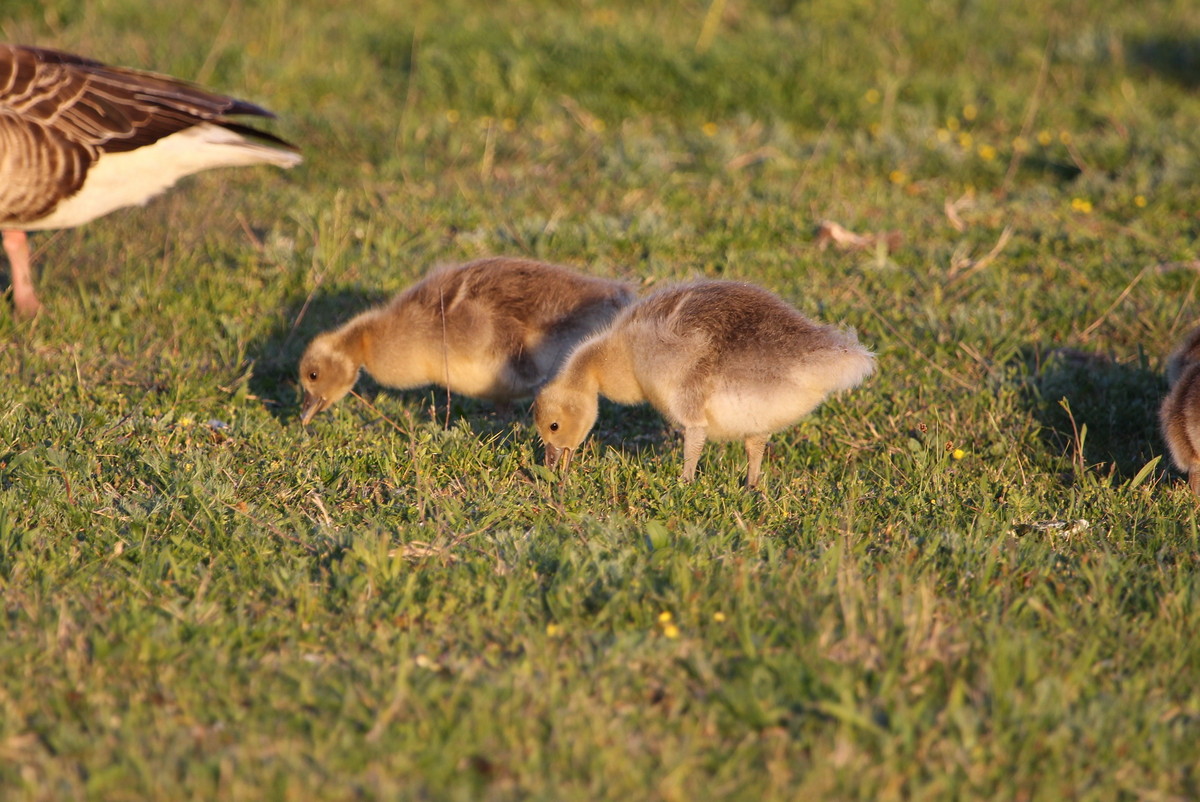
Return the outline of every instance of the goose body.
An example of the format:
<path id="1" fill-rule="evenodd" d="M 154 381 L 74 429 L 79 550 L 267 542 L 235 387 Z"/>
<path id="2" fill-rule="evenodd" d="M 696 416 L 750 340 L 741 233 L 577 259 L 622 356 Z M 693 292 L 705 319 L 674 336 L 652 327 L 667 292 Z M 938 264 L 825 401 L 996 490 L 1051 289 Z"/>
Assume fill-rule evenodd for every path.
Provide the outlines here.
<path id="1" fill-rule="evenodd" d="M 1160 408 L 1160 426 L 1172 461 L 1179 470 L 1187 474 L 1189 485 L 1195 494 L 1200 495 L 1200 326 L 1189 334 L 1168 360 L 1167 373 L 1170 389 Z"/>
<path id="2" fill-rule="evenodd" d="M 681 480 L 692 481 L 705 440 L 743 440 L 748 458 L 747 486 L 757 486 L 764 448 L 770 435 L 800 420 L 834 392 L 855 387 L 874 371 L 874 356 L 858 342 L 854 334 L 811 321 L 769 291 L 747 284 L 722 281 L 702 281 L 661 290 L 624 310 L 607 329 L 583 342 L 571 355 L 559 374 L 540 391 L 534 404 L 536 426 L 545 445 L 547 465 L 552 468 L 581 444 L 596 421 L 599 394 L 621 404 L 648 402 L 684 433 L 684 463 Z"/>
<path id="3" fill-rule="evenodd" d="M 256 105 L 213 93 L 168 76 L 107 66 L 88 59 L 49 49 L 0 44 L 0 223 L 11 268 L 14 301 L 19 312 L 33 315 L 40 306 L 33 288 L 26 231 L 77 226 L 122 207 L 143 204 L 185 176 L 211 168 L 265 163 L 290 168 L 302 160 L 293 147 L 277 137 L 231 121 L 233 115 L 274 116 Z"/>
<path id="4" fill-rule="evenodd" d="M 631 288 L 625 282 L 585 276 L 560 266 L 529 260 L 497 257 L 437 268 L 384 306 L 364 312 L 337 329 L 316 336 L 300 361 L 300 381 L 304 394 L 300 419 L 305 424 L 349 392 L 363 368 L 380 384 L 401 390 L 437 383 L 461 394 L 505 404 L 513 399 L 530 396 L 556 372 L 571 349 L 585 337 L 606 324 L 634 298 Z"/>

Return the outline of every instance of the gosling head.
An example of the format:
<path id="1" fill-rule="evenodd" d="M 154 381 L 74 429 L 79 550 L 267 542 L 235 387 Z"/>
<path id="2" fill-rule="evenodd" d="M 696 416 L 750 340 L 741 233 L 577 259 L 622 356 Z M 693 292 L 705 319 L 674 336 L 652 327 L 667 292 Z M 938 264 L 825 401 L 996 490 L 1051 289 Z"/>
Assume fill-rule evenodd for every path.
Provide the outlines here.
<path id="1" fill-rule="evenodd" d="M 300 384 L 303 390 L 301 417 L 302 424 L 307 425 L 317 413 L 329 407 L 350 391 L 358 377 L 359 367 L 330 334 L 317 336 L 310 344 L 300 362 Z"/>
<path id="2" fill-rule="evenodd" d="M 562 460 L 562 470 L 564 477 L 569 467 L 572 454 L 584 440 L 596 421 L 598 410 L 598 395 L 551 384 L 546 387 L 538 394 L 533 407 L 535 424 L 545 448 L 545 465 L 553 471 Z"/>

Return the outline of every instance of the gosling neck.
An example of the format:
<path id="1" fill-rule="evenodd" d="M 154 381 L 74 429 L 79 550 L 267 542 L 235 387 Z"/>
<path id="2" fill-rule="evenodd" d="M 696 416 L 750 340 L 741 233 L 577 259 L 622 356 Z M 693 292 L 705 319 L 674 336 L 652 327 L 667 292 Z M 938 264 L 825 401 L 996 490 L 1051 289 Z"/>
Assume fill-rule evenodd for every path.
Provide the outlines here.
<path id="1" fill-rule="evenodd" d="M 576 361 L 578 369 L 588 378 L 584 380 L 589 389 L 594 388 L 608 399 L 621 404 L 635 404 L 646 400 L 645 394 L 635 375 L 632 352 L 624 339 L 611 333 L 591 339 L 580 347 Z"/>
<path id="2" fill-rule="evenodd" d="M 342 340 L 347 356 L 353 360 L 380 384 L 399 389 L 411 388 L 442 380 L 445 375 L 445 356 L 439 345 L 436 349 L 418 332 L 408 334 L 413 328 L 409 311 L 402 307 L 391 306 L 379 308 L 362 313 L 343 327 Z"/>
<path id="3" fill-rule="evenodd" d="M 376 314 L 372 311 L 358 315 L 343 326 L 338 332 L 337 339 L 341 351 L 359 368 L 365 368 L 368 372 L 372 372 L 372 366 L 374 362 L 372 344 L 374 340 L 373 332 L 377 325 Z"/>

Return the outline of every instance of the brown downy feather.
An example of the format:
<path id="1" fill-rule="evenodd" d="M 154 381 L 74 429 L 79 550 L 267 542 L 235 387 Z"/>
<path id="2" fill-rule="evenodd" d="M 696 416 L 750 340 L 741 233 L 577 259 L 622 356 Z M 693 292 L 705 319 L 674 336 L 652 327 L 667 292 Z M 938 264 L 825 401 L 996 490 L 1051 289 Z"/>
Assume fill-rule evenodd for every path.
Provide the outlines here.
<path id="1" fill-rule="evenodd" d="M 571 349 L 584 338 L 606 324 L 634 297 L 630 287 L 622 282 L 585 276 L 559 266 L 524 259 L 488 258 L 465 264 L 437 268 L 388 304 L 363 313 L 341 327 L 314 338 L 300 362 L 300 378 L 305 397 L 302 414 L 303 423 L 345 395 L 352 388 L 360 367 L 382 385 L 401 389 L 436 383 L 460 394 L 503 402 L 531 395 L 557 371 Z"/>
<path id="2" fill-rule="evenodd" d="M 1161 431 L 1173 464 L 1180 470 L 1188 475 L 1189 485 L 1195 494 L 1200 495 L 1200 326 L 1188 334 L 1167 360 L 1167 377 L 1171 388 L 1162 403 L 1159 413 Z"/>
<path id="3" fill-rule="evenodd" d="M 535 422 L 546 448 L 547 464 L 552 465 L 583 442 L 596 419 L 597 393 L 624 405 L 647 401 L 685 433 L 682 481 L 691 481 L 705 440 L 743 440 L 748 457 L 747 485 L 755 486 L 767 437 L 801 419 L 832 393 L 859 385 L 874 369 L 874 358 L 852 333 L 811 321 L 769 291 L 751 285 L 724 281 L 702 281 L 663 289 L 622 312 L 610 328 L 586 341 L 573 353 L 557 377 L 540 392 L 535 403 Z"/>
<path id="4" fill-rule="evenodd" d="M 1167 362 L 1167 379 L 1169 385 L 1175 385 L 1187 367 L 1194 364 L 1200 364 L 1200 325 L 1189 332 L 1180 344 L 1170 355 Z"/>

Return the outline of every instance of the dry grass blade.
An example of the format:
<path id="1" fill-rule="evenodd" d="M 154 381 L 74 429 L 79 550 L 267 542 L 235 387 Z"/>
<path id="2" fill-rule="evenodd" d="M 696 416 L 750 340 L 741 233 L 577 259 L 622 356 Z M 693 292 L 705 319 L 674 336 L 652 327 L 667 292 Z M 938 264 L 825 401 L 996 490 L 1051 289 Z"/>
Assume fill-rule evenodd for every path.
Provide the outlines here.
<path id="1" fill-rule="evenodd" d="M 949 222 L 954 229 L 959 232 L 964 232 L 967 226 L 965 222 L 959 214 L 960 210 L 974 205 L 974 198 L 969 194 L 964 194 L 952 202 L 948 197 L 944 203 L 944 212 Z"/>
<path id="2" fill-rule="evenodd" d="M 816 239 L 821 250 L 827 249 L 831 244 L 840 251 L 852 251 L 874 249 L 882 244 L 888 253 L 894 252 L 900 245 L 902 237 L 898 230 L 865 235 L 856 233 L 833 221 L 825 220 L 818 225 Z"/>
<path id="3" fill-rule="evenodd" d="M 1048 73 L 1048 66 L 1051 60 L 1053 39 L 1048 37 L 1042 56 L 1034 89 L 1027 104 L 1019 136 L 1019 140 L 1027 143 L 1036 117 L 1039 102 L 1044 89 Z M 1006 195 L 1025 155 L 1023 149 L 1015 147 L 999 191 L 1000 196 Z"/>
<path id="4" fill-rule="evenodd" d="M 1111 314 L 1130 294 L 1140 282 L 1151 270 L 1151 266 L 1147 265 L 1131 280 L 1105 311 L 1080 333 L 1079 341 L 1087 341 L 1091 336 L 1108 318 Z"/>
<path id="5" fill-rule="evenodd" d="M 857 287 L 851 290 L 859 299 L 865 308 L 869 309 L 873 316 L 883 324 L 897 341 L 902 344 L 909 353 L 918 357 L 954 383 L 964 388 L 974 390 L 976 386 L 946 368 L 922 352 L 910 339 L 906 337 L 870 303 Z"/>
<path id="6" fill-rule="evenodd" d="M 411 436 L 411 431 L 403 428 L 381 411 L 371 402 L 363 396 L 352 389 L 349 394 L 356 399 L 387 423 L 398 432 L 407 436 Z"/>
<path id="7" fill-rule="evenodd" d="M 1010 224 L 1005 226 L 993 247 L 984 256 L 977 260 L 966 260 L 952 265 L 947 277 L 950 285 L 963 281 L 988 267 L 998 257 L 1010 240 L 1013 234 L 1014 227 Z"/>

